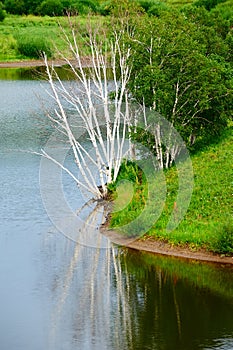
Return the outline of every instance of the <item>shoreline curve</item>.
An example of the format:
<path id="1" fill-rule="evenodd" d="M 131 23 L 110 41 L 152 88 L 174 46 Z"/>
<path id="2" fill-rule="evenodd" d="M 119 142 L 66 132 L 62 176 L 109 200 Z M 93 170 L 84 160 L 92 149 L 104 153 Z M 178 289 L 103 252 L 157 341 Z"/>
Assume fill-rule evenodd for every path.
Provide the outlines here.
<path id="1" fill-rule="evenodd" d="M 155 254 L 162 255 L 171 256 L 183 259 L 196 260 L 204 262 L 223 264 L 228 264 L 233 266 L 233 257 L 224 256 L 203 250 L 192 251 L 188 248 L 176 246 L 173 246 L 170 244 L 160 240 L 156 240 L 151 237 L 144 239 L 126 238 L 121 235 L 115 231 L 107 228 L 103 226 L 100 230 L 101 234 L 109 238 L 111 242 L 117 245 L 126 247 L 131 249 L 143 251 Z"/>
<path id="2" fill-rule="evenodd" d="M 45 64 L 43 60 L 25 60 L 21 61 L 12 61 L 0 62 L 0 68 L 28 68 L 45 67 Z M 56 59 L 52 60 L 48 60 L 48 64 L 50 65 L 54 65 L 56 67 L 61 67 L 67 65 L 67 61 L 60 59 Z M 83 57 L 82 60 L 82 66 L 85 67 L 90 67 L 91 65 L 91 61 L 89 57 Z M 74 60 L 70 60 L 70 61 L 74 66 L 78 63 Z"/>

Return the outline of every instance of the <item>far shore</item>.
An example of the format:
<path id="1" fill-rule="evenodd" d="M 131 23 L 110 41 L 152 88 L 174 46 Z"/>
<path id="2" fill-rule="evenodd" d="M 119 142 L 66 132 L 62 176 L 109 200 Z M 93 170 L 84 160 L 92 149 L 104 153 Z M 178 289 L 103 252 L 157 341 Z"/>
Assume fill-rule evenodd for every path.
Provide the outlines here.
<path id="1" fill-rule="evenodd" d="M 34 60 L 30 61 L 20 61 L 4 62 L 0 62 L 0 68 L 31 68 L 35 67 L 44 66 L 44 61 L 40 60 Z"/>
<path id="2" fill-rule="evenodd" d="M 0 68 L 32 68 L 45 66 L 45 62 L 42 60 L 24 60 L 20 61 L 16 61 L 0 62 Z M 59 59 L 53 59 L 55 60 L 50 60 L 48 61 L 49 65 L 52 65 L 56 67 L 61 67 L 65 65 L 67 65 L 67 63 L 65 60 Z M 82 60 L 82 66 L 85 67 L 90 67 L 91 65 L 91 63 L 90 58 L 86 57 L 85 56 Z M 69 61 L 75 66 L 76 65 L 76 61 L 74 60 Z"/>
<path id="3" fill-rule="evenodd" d="M 185 259 L 197 260 L 207 262 L 222 264 L 229 264 L 233 265 L 233 257 L 229 257 L 212 253 L 205 250 L 204 249 L 195 251 L 185 247 L 178 246 L 174 246 L 163 241 L 157 240 L 151 237 L 145 238 L 126 238 L 117 232 L 113 230 L 106 228 L 104 224 L 101 229 L 101 233 L 108 238 L 114 243 L 118 245 L 137 250 L 139 250 L 161 255 L 165 255 Z"/>

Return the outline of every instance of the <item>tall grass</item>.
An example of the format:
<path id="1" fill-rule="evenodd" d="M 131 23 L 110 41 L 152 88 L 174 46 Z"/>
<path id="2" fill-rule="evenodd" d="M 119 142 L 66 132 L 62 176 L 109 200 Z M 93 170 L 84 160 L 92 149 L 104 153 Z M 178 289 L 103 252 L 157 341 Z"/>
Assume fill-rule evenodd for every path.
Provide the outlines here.
<path id="1" fill-rule="evenodd" d="M 37 45 L 42 46 L 42 39 L 47 49 L 49 48 L 54 58 L 59 57 L 58 51 L 61 51 L 66 57 L 70 58 L 70 52 L 65 43 L 59 24 L 68 32 L 70 31 L 68 20 L 66 17 L 50 17 L 46 16 L 42 17 L 30 15 L 28 16 L 12 16 L 14 15 L 5 17 L 4 22 L 0 22 L 0 61 L 16 61 L 20 59 L 27 59 L 30 57 L 24 54 L 21 50 L 18 50 L 17 41 L 18 41 L 20 47 L 23 46 L 23 42 L 34 40 L 34 36 Z M 102 25 L 106 19 L 103 17 L 97 16 L 89 18 L 78 16 L 75 20 L 79 27 L 79 32 L 82 33 L 86 32 L 87 21 L 94 23 L 98 22 L 98 25 Z M 41 45 L 39 42 L 38 38 L 41 39 Z M 26 46 L 30 46 L 28 42 Z"/>
<path id="2" fill-rule="evenodd" d="M 51 57 L 52 55 L 52 51 L 51 46 L 47 40 L 42 37 L 37 36 L 33 35 L 21 36 L 19 35 L 15 37 L 15 38 L 17 42 L 17 49 L 19 53 L 20 54 L 25 57 L 30 58 L 41 58 L 43 53 L 46 53 L 47 57 Z"/>

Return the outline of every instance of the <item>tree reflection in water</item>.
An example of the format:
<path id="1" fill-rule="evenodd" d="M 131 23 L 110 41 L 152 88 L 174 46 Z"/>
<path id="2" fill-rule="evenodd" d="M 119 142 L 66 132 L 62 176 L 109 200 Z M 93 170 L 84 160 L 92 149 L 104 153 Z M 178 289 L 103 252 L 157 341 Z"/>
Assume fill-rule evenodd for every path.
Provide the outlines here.
<path id="1" fill-rule="evenodd" d="M 195 262 L 189 262 L 167 257 L 161 257 L 117 247 L 112 245 L 110 241 L 106 244 L 106 238 L 98 232 L 97 237 L 96 247 L 88 247 L 79 243 L 75 243 L 64 238 L 62 249 L 57 240 L 57 236 L 52 236 L 53 247 L 48 248 L 53 256 L 52 260 L 60 260 L 52 264 L 59 266 L 52 278 L 52 292 L 53 304 L 50 320 L 49 349 L 151 349 L 169 349 L 173 350 L 202 349 L 231 349 L 233 334 L 233 295 L 232 268 L 211 265 Z M 82 227 L 81 234 L 90 233 L 101 212 L 94 210 Z"/>

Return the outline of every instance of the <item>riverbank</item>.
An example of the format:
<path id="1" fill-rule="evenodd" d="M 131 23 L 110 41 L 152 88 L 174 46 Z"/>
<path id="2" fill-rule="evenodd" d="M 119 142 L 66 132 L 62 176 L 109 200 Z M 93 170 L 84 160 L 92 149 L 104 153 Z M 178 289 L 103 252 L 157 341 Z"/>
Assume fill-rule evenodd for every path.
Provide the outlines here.
<path id="1" fill-rule="evenodd" d="M 21 61 L 16 61 L 0 62 L 0 68 L 30 68 L 41 67 L 45 66 L 45 64 L 43 60 L 23 60 Z M 67 65 L 67 62 L 64 60 L 60 59 L 56 59 L 54 60 L 50 60 L 48 61 L 49 65 L 52 65 L 56 67 L 61 67 Z M 85 67 L 90 67 L 91 65 L 90 58 L 86 57 L 85 56 L 82 60 L 82 66 Z M 71 60 L 72 65 L 75 66 L 76 62 L 77 61 Z"/>
<path id="2" fill-rule="evenodd" d="M 188 247 L 172 245 L 164 241 L 160 240 L 156 240 L 152 237 L 148 237 L 139 239 L 135 239 L 125 238 L 120 234 L 113 230 L 109 229 L 104 225 L 101 229 L 101 233 L 105 236 L 111 240 L 111 242 L 117 245 L 126 247 L 131 249 L 143 251 L 161 255 L 171 256 L 183 259 L 195 260 L 208 262 L 222 264 L 228 264 L 233 266 L 233 257 L 229 257 L 222 255 L 209 252 L 203 249 L 196 250 L 192 250 Z"/>
<path id="3" fill-rule="evenodd" d="M 26 60 L 24 61 L 4 62 L 0 62 L 0 68 L 32 68 L 36 67 L 45 66 L 45 64 L 43 60 Z M 58 66 L 62 66 L 64 65 L 64 61 L 60 60 L 56 60 L 55 62 L 54 60 L 54 65 Z"/>
<path id="4" fill-rule="evenodd" d="M 176 228 L 171 232 L 167 230 L 167 224 L 173 212 L 179 188 L 177 169 L 174 167 L 164 173 L 166 180 L 166 198 L 161 215 L 146 233 L 145 240 L 120 241 L 120 244 L 127 245 L 131 248 L 147 250 L 161 254 L 175 255 L 190 258 L 221 262 L 226 258 L 226 263 L 231 263 L 233 254 L 233 221 L 232 214 L 233 210 L 232 171 L 233 137 L 232 128 L 229 124 L 228 130 L 225 130 L 220 139 L 205 147 L 191 157 L 194 175 L 194 186 L 191 201 L 187 212 L 183 219 Z M 139 214 L 144 210 L 144 202 L 139 198 L 146 198 L 146 184 L 142 183 L 136 191 L 130 203 L 121 211 L 113 210 L 108 219 L 108 229 L 119 232 L 121 228 L 134 221 Z M 127 170 L 125 173 L 119 175 L 126 180 L 133 174 L 127 174 Z M 141 226 L 148 224 L 141 222 Z M 107 233 L 112 235 L 111 231 Z"/>
<path id="5" fill-rule="evenodd" d="M 194 167 L 195 180 L 194 199 L 191 204 L 189 212 L 183 223 L 181 225 L 182 229 L 177 230 L 169 243 L 165 243 L 168 237 L 162 235 L 167 232 L 161 230 L 161 227 L 154 229 L 154 238 L 149 232 L 149 236 L 144 240 L 126 240 L 121 237 L 116 237 L 114 231 L 107 231 L 106 233 L 114 243 L 126 246 L 133 249 L 142 250 L 158 254 L 175 256 L 187 259 L 191 259 L 231 264 L 233 263 L 233 258 L 224 256 L 226 254 L 218 254 L 212 253 L 200 247 L 206 245 L 211 235 L 210 231 L 217 227 L 224 221 L 223 216 L 228 212 L 229 216 L 232 207 L 231 176 L 232 167 L 231 162 L 233 140 L 231 131 L 230 134 L 223 138 L 221 142 L 194 156 L 192 159 Z M 23 68 L 41 66 L 45 65 L 42 60 L 34 60 L 32 61 L 6 62 L 1 64 L 9 64 L 8 68 Z M 60 67 L 66 63 L 61 60 L 54 60 L 49 63 Z M 169 186 L 169 181 L 174 179 L 174 170 L 168 173 L 167 181 Z M 180 233 L 185 233 L 187 242 L 187 246 L 182 242 Z M 167 206 L 173 208 L 174 201 L 174 197 Z M 168 194 L 175 192 L 174 189 L 168 187 Z M 200 243 L 199 248 L 195 245 Z M 88 65 L 88 59 L 85 64 Z M 170 184 L 173 186 L 174 181 Z M 1 67 L 6 69 L 6 66 Z"/>

